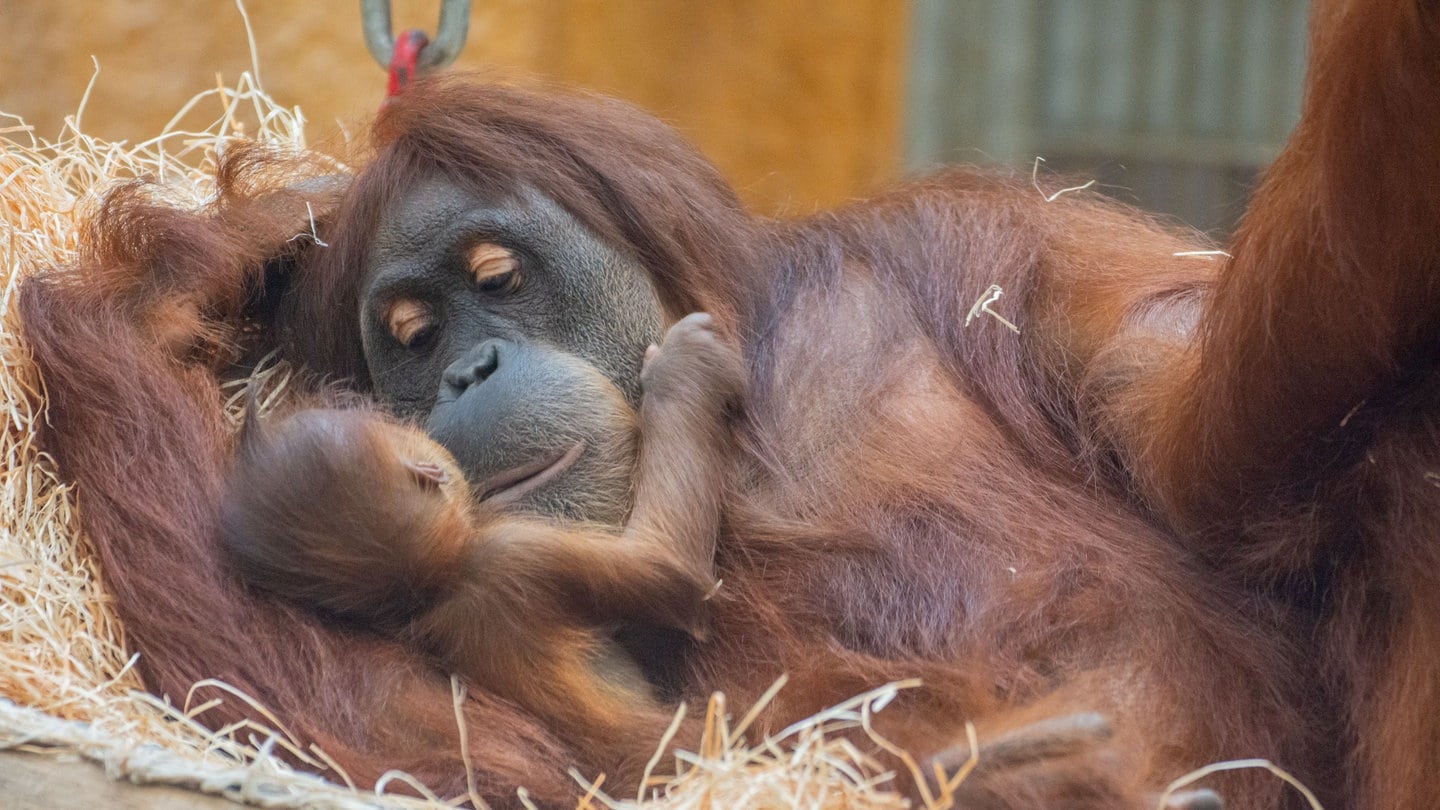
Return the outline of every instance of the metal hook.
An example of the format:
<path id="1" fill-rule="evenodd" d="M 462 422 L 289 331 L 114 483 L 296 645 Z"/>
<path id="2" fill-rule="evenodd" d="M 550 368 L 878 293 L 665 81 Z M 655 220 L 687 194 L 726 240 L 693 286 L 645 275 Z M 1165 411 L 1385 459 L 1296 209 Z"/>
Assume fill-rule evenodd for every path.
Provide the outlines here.
<path id="1" fill-rule="evenodd" d="M 442 0 L 436 37 L 420 52 L 418 64 L 421 69 L 432 69 L 448 65 L 457 58 L 466 41 L 470 15 L 470 0 Z M 361 14 L 365 41 L 370 53 L 382 67 L 390 68 L 395 42 L 391 24 L 391 8 L 389 0 L 360 0 Z"/>

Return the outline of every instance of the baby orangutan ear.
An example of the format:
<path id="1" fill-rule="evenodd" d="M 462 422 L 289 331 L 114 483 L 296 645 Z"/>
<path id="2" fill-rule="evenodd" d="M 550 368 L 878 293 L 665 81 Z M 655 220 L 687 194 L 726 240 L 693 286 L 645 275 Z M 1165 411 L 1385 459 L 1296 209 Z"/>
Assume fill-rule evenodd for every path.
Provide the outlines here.
<path id="1" fill-rule="evenodd" d="M 419 460 L 404 459 L 401 463 L 421 489 L 428 491 L 437 490 L 451 481 L 449 473 L 440 465 L 434 462 Z"/>

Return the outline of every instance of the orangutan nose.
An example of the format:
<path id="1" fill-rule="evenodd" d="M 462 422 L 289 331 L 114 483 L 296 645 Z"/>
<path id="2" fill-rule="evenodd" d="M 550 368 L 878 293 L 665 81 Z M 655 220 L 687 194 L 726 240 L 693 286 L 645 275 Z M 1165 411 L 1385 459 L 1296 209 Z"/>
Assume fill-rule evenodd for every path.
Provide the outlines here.
<path id="1" fill-rule="evenodd" d="M 459 396 L 472 387 L 484 382 L 499 370 L 501 363 L 501 356 L 507 347 L 504 341 L 494 339 L 483 342 L 474 347 L 446 369 L 442 376 L 442 381 L 454 396 Z"/>

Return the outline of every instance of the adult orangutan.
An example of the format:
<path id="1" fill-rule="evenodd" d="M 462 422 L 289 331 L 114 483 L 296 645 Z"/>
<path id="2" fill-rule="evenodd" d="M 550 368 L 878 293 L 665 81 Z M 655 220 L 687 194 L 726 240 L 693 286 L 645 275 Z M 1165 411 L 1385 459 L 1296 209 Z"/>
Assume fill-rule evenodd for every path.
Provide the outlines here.
<path id="1" fill-rule="evenodd" d="M 748 366 L 748 397 L 726 445 L 738 470 L 719 498 L 712 637 L 694 646 L 642 626 L 620 629 L 626 649 L 679 697 L 723 689 L 743 703 L 787 671 L 793 680 L 762 721 L 774 727 L 878 682 L 917 675 L 926 682 L 883 713 L 886 734 L 949 767 L 965 719 L 979 723 L 982 750 L 1010 751 L 963 783 L 960 799 L 978 807 L 1141 807 L 1171 778 L 1209 761 L 1262 755 L 1288 766 L 1332 805 L 1367 808 L 1426 807 L 1440 794 L 1440 386 L 1434 369 L 1440 342 L 1440 92 L 1440 7 L 1432 0 L 1328 0 L 1316 10 L 1307 103 L 1297 132 L 1260 187 L 1226 257 L 1192 257 L 1193 242 L 1130 210 L 1082 193 L 1049 198 L 1021 180 L 979 171 L 953 171 L 816 218 L 777 223 L 747 214 L 712 167 L 661 123 L 617 102 L 442 79 L 418 83 L 380 116 L 374 156 L 327 218 L 322 249 L 289 243 L 318 192 L 264 189 L 264 160 L 232 160 L 219 203 L 198 214 L 171 210 L 133 190 L 117 195 L 91 231 L 81 271 L 27 286 L 21 305 L 51 396 L 50 447 L 84 494 L 85 518 L 151 689 L 179 697 L 199 678 L 224 678 L 267 704 L 300 742 L 318 742 L 360 782 L 398 765 L 457 793 L 463 780 L 444 672 L 401 640 L 340 627 L 242 588 L 218 549 L 219 502 L 229 452 L 214 386 L 227 335 L 245 349 L 278 346 L 296 365 L 351 382 L 446 445 L 468 477 L 537 519 L 622 525 L 631 507 L 632 454 L 597 453 L 572 427 L 587 405 L 537 381 L 549 366 L 588 365 L 635 409 L 644 348 L 686 313 L 708 311 Z M 544 802 L 564 803 L 568 763 L 633 781 L 637 768 L 602 745 L 565 746 L 531 714 L 478 694 L 464 707 L 481 795 L 503 801 L 519 783 Z M 1216 777 L 1229 807 L 1273 807 L 1286 800 L 1268 777 Z M 215 724 L 245 715 L 227 704 L 201 716 Z"/>

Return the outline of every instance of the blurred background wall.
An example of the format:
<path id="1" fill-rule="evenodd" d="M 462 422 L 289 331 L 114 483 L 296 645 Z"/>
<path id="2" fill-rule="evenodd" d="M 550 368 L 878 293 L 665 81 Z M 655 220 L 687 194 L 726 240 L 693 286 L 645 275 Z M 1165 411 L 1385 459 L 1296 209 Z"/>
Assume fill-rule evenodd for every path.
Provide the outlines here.
<path id="1" fill-rule="evenodd" d="M 469 37 L 457 66 L 537 75 L 631 99 L 681 128 L 724 171 L 748 201 L 767 211 L 803 211 L 838 201 L 896 174 L 900 167 L 909 8 L 891 0 L 473 0 Z M 233 0 L 0 0 L 0 110 L 21 115 L 43 135 L 54 137 L 65 115 L 73 113 L 92 74 L 91 54 L 102 68 L 83 120 L 86 130 L 109 138 L 151 137 L 192 94 L 215 85 L 217 72 L 231 81 L 251 64 L 242 21 Z M 258 48 L 263 85 L 279 102 L 303 108 L 313 140 L 335 129 L 337 119 L 358 131 L 383 98 L 386 77 L 363 44 L 358 0 L 245 0 Z M 394 30 L 413 26 L 435 33 L 440 0 L 394 0 Z"/>
<path id="2" fill-rule="evenodd" d="M 1223 234 L 1239 214 L 1258 170 L 1271 161 L 1299 116 L 1306 44 L 1307 0 L 914 0 L 907 152 L 912 169 L 940 162 L 1001 162 L 1029 169 L 1036 155 L 1045 157 L 1047 169 L 1074 173 L 1078 182 L 1093 178 L 1110 194 L 1174 216 L 1198 228 Z"/>
<path id="3" fill-rule="evenodd" d="M 1109 193 L 1220 232 L 1229 227 L 1256 170 L 1272 157 L 1297 116 L 1304 38 L 1304 0 L 474 0 L 469 39 L 458 65 L 531 74 L 626 97 L 675 124 L 721 167 L 747 201 L 766 212 L 801 213 L 859 196 L 901 173 L 946 161 L 1002 161 L 1027 171 L 1035 155 L 1045 155 L 1049 169 L 1100 179 Z M 98 57 L 101 71 L 83 117 L 87 132 L 131 141 L 153 135 L 190 96 L 251 67 L 243 24 L 232 0 L 0 0 L 0 110 L 20 115 L 50 138 L 78 104 Z M 385 75 L 364 48 L 357 0 L 247 0 L 264 86 L 279 101 L 304 108 L 314 141 L 345 127 L 358 132 L 383 96 Z M 434 29 L 440 0 L 394 0 L 395 27 Z"/>

